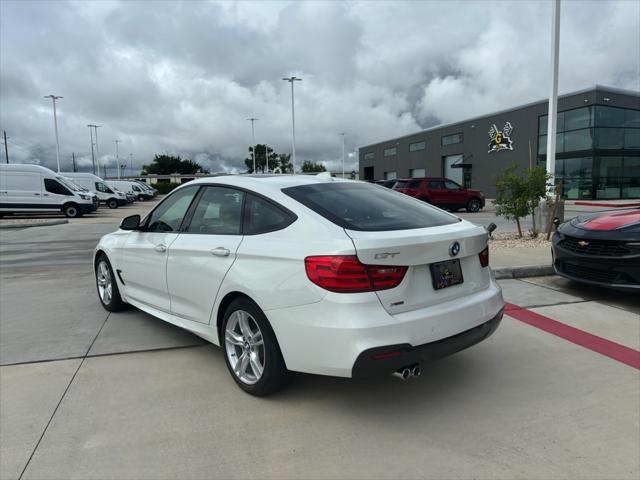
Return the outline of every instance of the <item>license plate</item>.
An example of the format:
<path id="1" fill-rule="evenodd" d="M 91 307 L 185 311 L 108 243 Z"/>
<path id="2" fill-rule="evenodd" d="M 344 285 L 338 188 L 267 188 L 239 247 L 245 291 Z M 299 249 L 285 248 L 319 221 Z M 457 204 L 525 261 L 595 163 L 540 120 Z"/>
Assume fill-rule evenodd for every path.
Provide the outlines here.
<path id="1" fill-rule="evenodd" d="M 463 278 L 459 259 L 454 259 L 436 263 L 430 265 L 433 288 L 437 290 L 463 283 Z"/>

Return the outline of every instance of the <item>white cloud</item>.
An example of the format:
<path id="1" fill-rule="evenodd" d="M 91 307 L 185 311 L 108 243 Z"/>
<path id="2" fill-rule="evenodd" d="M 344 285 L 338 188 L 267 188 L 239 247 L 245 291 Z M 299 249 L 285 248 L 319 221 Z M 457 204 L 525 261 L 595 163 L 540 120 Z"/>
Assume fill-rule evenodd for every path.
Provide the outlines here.
<path id="1" fill-rule="evenodd" d="M 55 165 L 55 151 L 50 104 L 42 96 L 52 93 L 66 97 L 59 102 L 61 158 L 69 167 L 72 151 L 83 169 L 91 165 L 87 123 L 103 125 L 99 131 L 101 160 L 114 164 L 114 139 L 119 139 L 123 157 L 133 152 L 135 165 L 147 164 L 156 153 L 170 152 L 196 159 L 212 170 L 231 171 L 242 167 L 251 138 L 248 116 L 256 116 L 256 140 L 284 153 L 290 151 L 290 90 L 281 77 L 294 74 L 304 79 L 296 85 L 297 152 L 300 163 L 306 159 L 324 162 L 330 169 L 341 169 L 341 131 L 346 133 L 347 153 L 362 145 L 406 134 L 437 123 L 454 121 L 546 97 L 548 87 L 550 4 L 546 2 L 158 2 L 2 2 L 0 6 L 0 128 L 8 130 L 11 159 Z M 640 89 L 640 4 L 636 2 L 573 2 L 562 2 L 560 91 L 567 91 L 599 84 Z M 348 171 L 355 165 L 347 156 Z"/>

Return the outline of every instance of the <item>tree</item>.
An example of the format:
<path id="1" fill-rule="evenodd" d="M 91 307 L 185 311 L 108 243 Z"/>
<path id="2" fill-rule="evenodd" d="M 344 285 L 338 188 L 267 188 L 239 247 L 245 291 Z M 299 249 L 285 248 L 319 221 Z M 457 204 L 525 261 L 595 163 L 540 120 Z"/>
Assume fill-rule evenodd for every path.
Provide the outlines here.
<path id="1" fill-rule="evenodd" d="M 544 168 L 538 167 L 528 170 L 521 176 L 517 171 L 517 164 L 512 164 L 500 173 L 495 179 L 496 193 L 496 215 L 502 216 L 508 220 L 515 220 L 518 230 L 518 235 L 522 239 L 522 231 L 520 223 L 520 219 L 533 214 L 542 199 L 547 199 L 547 183 L 550 177 Z M 534 235 L 537 233 L 534 225 Z"/>
<path id="2" fill-rule="evenodd" d="M 197 163 L 189 159 L 183 159 L 179 156 L 175 156 L 167 154 L 155 155 L 155 156 L 151 164 L 143 166 L 142 175 L 151 174 L 167 175 L 176 173 L 181 174 L 209 173 L 210 172 Z"/>
<path id="3" fill-rule="evenodd" d="M 326 170 L 325 166 L 324 165 L 320 163 L 316 163 L 309 161 L 305 161 L 302 166 L 302 172 L 325 172 Z"/>
<path id="4" fill-rule="evenodd" d="M 269 161 L 269 169 L 272 170 L 278 165 L 278 155 L 274 152 L 272 148 L 262 144 L 258 144 L 255 146 L 256 160 L 256 170 L 265 174 L 267 154 Z M 247 167 L 249 173 L 253 173 L 253 147 L 249 147 L 250 156 L 243 161 Z"/>

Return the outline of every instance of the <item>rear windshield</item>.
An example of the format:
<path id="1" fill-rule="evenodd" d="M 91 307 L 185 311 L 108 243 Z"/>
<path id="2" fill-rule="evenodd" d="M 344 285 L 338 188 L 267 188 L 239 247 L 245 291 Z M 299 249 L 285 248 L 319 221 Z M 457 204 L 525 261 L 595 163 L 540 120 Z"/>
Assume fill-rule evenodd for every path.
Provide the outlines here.
<path id="1" fill-rule="evenodd" d="M 406 180 L 399 180 L 394 184 L 394 188 L 403 188 L 406 186 L 407 182 Z"/>
<path id="2" fill-rule="evenodd" d="M 403 194 L 378 186 L 362 183 L 323 183 L 319 184 L 290 187 L 281 190 L 287 195 L 334 223 L 346 229 L 362 231 L 385 231 L 424 228 L 456 223 L 458 219 L 453 216 Z"/>

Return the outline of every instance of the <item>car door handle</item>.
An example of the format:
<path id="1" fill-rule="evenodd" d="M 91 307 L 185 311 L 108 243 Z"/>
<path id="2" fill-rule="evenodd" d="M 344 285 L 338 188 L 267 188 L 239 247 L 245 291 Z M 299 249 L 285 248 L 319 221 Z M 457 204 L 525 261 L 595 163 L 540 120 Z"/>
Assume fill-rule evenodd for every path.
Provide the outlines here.
<path id="1" fill-rule="evenodd" d="M 39 193 L 35 193 L 32 195 L 38 196 L 41 194 Z"/>
<path id="2" fill-rule="evenodd" d="M 214 255 L 217 256 L 224 257 L 229 256 L 230 252 L 230 250 L 223 247 L 218 247 L 209 251 Z"/>
<path id="3" fill-rule="evenodd" d="M 154 247 L 155 252 L 156 251 L 162 253 L 166 251 L 167 249 L 166 245 L 162 244 L 159 244 Z"/>

